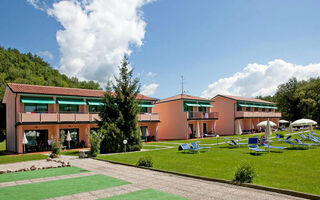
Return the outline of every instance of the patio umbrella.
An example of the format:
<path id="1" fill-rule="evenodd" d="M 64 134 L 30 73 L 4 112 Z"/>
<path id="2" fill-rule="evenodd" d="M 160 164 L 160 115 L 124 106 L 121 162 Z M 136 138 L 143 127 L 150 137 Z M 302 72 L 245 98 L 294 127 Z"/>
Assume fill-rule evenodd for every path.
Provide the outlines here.
<path id="1" fill-rule="evenodd" d="M 200 138 L 200 128 L 199 121 L 197 121 L 197 125 L 196 134 L 196 138 Z"/>
<path id="2" fill-rule="evenodd" d="M 258 127 L 266 127 L 268 122 L 268 119 L 267 121 L 263 121 L 257 124 Z M 269 123 L 271 127 L 276 126 L 277 126 L 274 122 L 270 121 L 269 122 Z"/>
<path id="3" fill-rule="evenodd" d="M 70 150 L 70 144 L 71 138 L 70 131 L 68 131 L 67 134 L 66 140 L 68 143 L 68 147 Z"/>
<path id="4" fill-rule="evenodd" d="M 28 142 L 27 137 L 26 139 L 26 134 L 24 132 L 24 136 L 22 142 L 22 143 L 24 146 L 24 153 L 25 151 L 25 146 Z"/>
<path id="5" fill-rule="evenodd" d="M 238 120 L 238 125 L 236 129 L 236 135 L 239 135 L 238 139 L 239 145 L 240 148 L 240 135 L 242 135 L 242 130 L 240 122 L 240 120 Z"/>
<path id="6" fill-rule="evenodd" d="M 289 123 L 289 121 L 285 120 L 279 120 L 279 123 Z"/>
<path id="7" fill-rule="evenodd" d="M 146 130 L 146 143 L 147 141 L 147 137 L 149 136 L 149 132 L 147 127 Z"/>
<path id="8" fill-rule="evenodd" d="M 272 135 L 272 130 L 270 124 L 269 118 L 268 117 L 267 124 L 265 131 L 265 136 L 268 143 L 268 151 L 270 151 L 270 145 L 268 141 L 268 137 Z"/>
<path id="9" fill-rule="evenodd" d="M 301 119 L 297 120 L 293 122 L 292 121 L 292 126 L 309 126 L 316 125 L 317 123 L 317 122 L 310 119 Z"/>

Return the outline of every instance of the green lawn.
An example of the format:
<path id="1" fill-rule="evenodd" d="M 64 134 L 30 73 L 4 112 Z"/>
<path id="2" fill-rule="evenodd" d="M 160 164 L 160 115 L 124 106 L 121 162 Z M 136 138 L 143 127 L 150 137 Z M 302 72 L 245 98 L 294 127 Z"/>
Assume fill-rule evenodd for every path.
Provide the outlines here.
<path id="1" fill-rule="evenodd" d="M 0 175 L 0 183 L 4 182 L 8 182 L 15 181 L 32 179 L 49 177 L 65 175 L 70 174 L 74 174 L 78 173 L 89 172 L 87 171 L 77 167 L 65 167 L 63 168 L 55 168 L 40 170 L 31 171 L 21 172 L 12 173 L 4 174 Z"/>
<path id="2" fill-rule="evenodd" d="M 6 140 L 2 141 L 4 142 L 0 142 L 0 152 L 3 151 L 7 150 L 6 149 Z"/>
<path id="3" fill-rule="evenodd" d="M 251 155 L 247 147 L 237 148 L 230 148 L 225 144 L 213 146 L 209 152 L 198 154 L 193 154 L 178 152 L 177 148 L 152 151 L 137 152 L 135 153 L 98 156 L 100 159 L 132 164 L 135 165 L 140 157 L 147 155 L 151 156 L 154 162 L 154 168 L 178 172 L 202 176 L 231 180 L 233 179 L 235 170 L 241 163 L 248 162 L 255 168 L 258 175 L 254 180 L 254 184 L 262 185 L 293 190 L 320 195 L 320 161 L 319 157 L 320 151 L 320 147 L 308 150 L 294 149 L 290 149 L 286 150 L 282 153 L 270 152 L 260 156 Z M 275 141 L 272 145 L 290 147 L 286 144 Z M 201 140 L 201 144 L 210 143 L 206 141 L 215 139 L 209 139 L 205 141 Z M 240 136 L 244 138 L 249 136 Z M 187 141 L 180 141 L 182 143 Z M 296 134 L 294 137 L 298 137 Z"/>
<path id="4" fill-rule="evenodd" d="M 174 200 L 186 200 L 186 198 L 185 198 L 167 193 L 159 191 L 152 189 L 143 189 L 145 190 L 141 190 L 125 194 L 114 196 L 108 198 L 100 199 L 101 200 L 129 200 L 127 199 L 134 200 L 140 200 L 144 199 L 153 200 L 169 200 L 167 199 Z"/>
<path id="5" fill-rule="evenodd" d="M 70 150 L 66 151 L 61 151 L 61 155 L 77 156 L 79 155 L 79 150 Z"/>
<path id="6" fill-rule="evenodd" d="M 4 187 L 0 187 L 0 199 L 18 199 L 33 200 L 51 198 L 67 195 L 70 195 L 85 192 L 109 188 L 127 184 L 130 184 L 127 182 L 110 177 L 98 174 L 99 175 L 86 176 L 52 181 L 33 183 L 14 186 Z"/>
<path id="7" fill-rule="evenodd" d="M 0 158 L 0 164 L 3 164 L 12 163 L 25 161 L 36 160 L 46 159 L 48 156 L 41 154 L 32 154 L 28 155 L 28 154 L 26 155 L 1 155 Z"/>
<path id="8" fill-rule="evenodd" d="M 167 147 L 153 146 L 147 146 L 143 145 L 142 149 L 156 149 L 165 148 Z"/>

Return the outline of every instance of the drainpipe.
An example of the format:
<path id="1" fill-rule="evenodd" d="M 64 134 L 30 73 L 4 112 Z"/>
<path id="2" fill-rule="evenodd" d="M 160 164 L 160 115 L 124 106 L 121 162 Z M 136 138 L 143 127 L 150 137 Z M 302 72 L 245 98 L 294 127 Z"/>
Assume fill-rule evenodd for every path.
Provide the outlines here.
<path id="1" fill-rule="evenodd" d="M 17 126 L 16 128 L 17 121 L 16 104 L 17 94 L 15 94 L 15 103 L 14 101 L 15 107 L 15 113 L 14 111 L 15 115 L 15 150 L 17 153 Z"/>

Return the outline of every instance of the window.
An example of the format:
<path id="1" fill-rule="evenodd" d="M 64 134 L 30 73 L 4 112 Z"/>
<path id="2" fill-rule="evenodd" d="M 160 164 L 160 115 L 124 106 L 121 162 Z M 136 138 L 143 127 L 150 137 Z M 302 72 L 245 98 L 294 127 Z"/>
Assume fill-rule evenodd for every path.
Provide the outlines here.
<path id="1" fill-rule="evenodd" d="M 251 110 L 250 107 L 246 107 L 246 111 L 250 111 Z"/>
<path id="2" fill-rule="evenodd" d="M 101 111 L 102 110 L 102 106 L 94 105 L 89 105 L 89 112 L 92 113 L 96 113 Z"/>
<path id="3" fill-rule="evenodd" d="M 242 107 L 239 105 L 237 105 L 237 111 L 242 111 Z"/>
<path id="4" fill-rule="evenodd" d="M 25 103 L 24 106 L 24 111 L 27 112 L 48 112 L 48 104 L 31 104 Z"/>
<path id="5" fill-rule="evenodd" d="M 198 111 L 201 112 L 206 112 L 207 111 L 207 107 L 198 107 Z"/>
<path id="6" fill-rule="evenodd" d="M 272 112 L 272 109 L 269 108 L 269 112 Z"/>
<path id="7" fill-rule="evenodd" d="M 140 113 L 147 113 L 148 112 L 148 108 L 146 107 L 141 107 L 140 109 Z"/>
<path id="8" fill-rule="evenodd" d="M 265 108 L 262 108 L 262 112 L 265 112 Z"/>
<path id="9" fill-rule="evenodd" d="M 258 108 L 256 107 L 255 106 L 254 111 L 258 111 Z"/>
<path id="10" fill-rule="evenodd" d="M 77 105 L 61 104 L 59 104 L 59 111 L 62 112 L 78 112 L 79 110 L 79 106 Z"/>

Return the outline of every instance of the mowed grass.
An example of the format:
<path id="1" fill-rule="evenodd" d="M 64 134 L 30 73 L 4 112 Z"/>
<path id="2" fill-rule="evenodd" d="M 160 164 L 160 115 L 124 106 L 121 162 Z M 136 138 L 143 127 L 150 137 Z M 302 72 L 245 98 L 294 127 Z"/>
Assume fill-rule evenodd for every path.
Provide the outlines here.
<path id="1" fill-rule="evenodd" d="M 74 156 L 78 156 L 79 154 L 79 150 L 69 150 L 65 151 L 62 151 L 61 154 L 62 155 Z"/>
<path id="2" fill-rule="evenodd" d="M 6 151 L 6 140 L 2 141 L 4 142 L 0 142 L 0 153 L 2 151 Z"/>
<path id="3" fill-rule="evenodd" d="M 159 191 L 152 189 L 143 189 L 145 190 L 141 190 L 125 194 L 118 195 L 107 198 L 99 199 L 102 200 L 129 200 L 127 199 L 134 200 L 140 200 L 144 199 L 153 200 L 187 200 L 187 199 L 182 197 Z"/>
<path id="4" fill-rule="evenodd" d="M 250 154 L 248 147 L 236 148 L 231 148 L 225 144 L 213 146 L 209 152 L 198 154 L 193 154 L 178 152 L 178 144 L 176 148 L 153 151 L 148 151 L 125 154 L 109 155 L 98 156 L 99 159 L 115 161 L 135 165 L 140 157 L 148 155 L 154 160 L 153 168 L 189 174 L 201 176 L 232 180 L 236 169 L 241 163 L 250 163 L 255 169 L 258 175 L 254 180 L 254 184 L 286 189 L 316 194 L 320 195 L 320 161 L 319 157 L 320 151 L 320 147 L 305 150 L 301 149 L 290 149 L 286 150 L 282 153 L 272 152 L 257 156 Z M 285 143 L 274 141 L 272 146 L 283 146 L 290 147 Z M 181 140 L 181 143 L 186 142 Z M 298 137 L 296 134 L 294 137 Z"/>
<path id="5" fill-rule="evenodd" d="M 106 176 L 98 174 L 99 175 L 86 176 L 74 178 L 70 178 L 52 181 L 43 182 L 26 184 L 14 186 L 4 187 L 0 187 L 0 199 L 18 199 L 33 200 L 51 198 L 68 195 L 97 190 L 124 185 L 129 183 L 121 180 Z"/>
<path id="6" fill-rule="evenodd" d="M 1 155 L 0 158 L 0 164 L 5 164 L 19 162 L 27 161 L 36 160 L 46 159 L 48 156 L 41 154 L 28 154 L 26 155 Z"/>
<path id="7" fill-rule="evenodd" d="M 65 167 L 63 168 L 55 168 L 39 170 L 32 171 L 20 172 L 4 174 L 0 175 L 0 183 L 4 182 L 8 182 L 24 180 L 32 179 L 49 177 L 65 175 L 69 174 L 73 174 L 87 172 L 89 171 L 76 167 Z"/>

